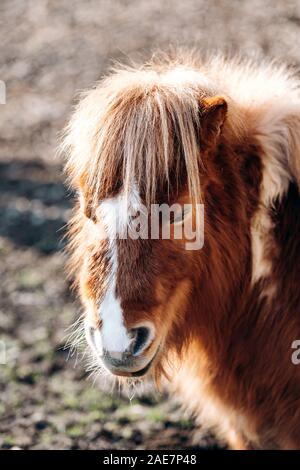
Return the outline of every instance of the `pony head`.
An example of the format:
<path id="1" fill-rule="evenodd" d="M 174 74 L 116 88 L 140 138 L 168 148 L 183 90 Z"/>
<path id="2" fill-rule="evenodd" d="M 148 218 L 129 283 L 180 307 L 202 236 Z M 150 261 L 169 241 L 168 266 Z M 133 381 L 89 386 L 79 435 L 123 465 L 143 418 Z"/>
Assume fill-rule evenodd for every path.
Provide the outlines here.
<path id="1" fill-rule="evenodd" d="M 64 146 L 68 154 L 67 170 L 72 186 L 78 191 L 78 201 L 70 230 L 73 268 L 85 310 L 85 328 L 87 340 L 97 358 L 112 374 L 131 377 L 144 376 L 148 371 L 157 372 L 164 370 L 164 361 L 172 350 L 179 354 L 192 332 L 193 298 L 201 282 L 207 259 L 201 250 L 206 234 L 201 206 L 206 197 L 206 187 L 210 184 L 221 190 L 222 182 L 214 170 L 216 150 L 221 143 L 224 129 L 227 125 L 227 134 L 233 131 L 227 120 L 227 100 L 221 96 L 201 70 L 195 70 L 192 65 L 168 62 L 140 67 L 118 69 L 82 97 L 66 130 Z"/>

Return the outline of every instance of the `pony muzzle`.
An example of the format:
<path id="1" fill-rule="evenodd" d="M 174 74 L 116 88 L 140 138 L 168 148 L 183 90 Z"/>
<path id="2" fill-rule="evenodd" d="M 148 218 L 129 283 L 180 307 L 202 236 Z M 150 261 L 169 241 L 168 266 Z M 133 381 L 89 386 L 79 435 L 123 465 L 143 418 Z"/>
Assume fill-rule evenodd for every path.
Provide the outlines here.
<path id="1" fill-rule="evenodd" d="M 129 337 L 131 338 L 129 346 L 123 351 L 114 351 L 106 348 L 101 339 L 101 333 L 98 329 L 90 328 L 88 335 L 88 341 L 107 370 L 115 375 L 133 377 L 139 377 L 145 375 L 152 365 L 158 349 L 155 345 L 154 336 L 154 326 L 146 324 L 148 325 L 140 325 L 131 329 L 128 333 Z"/>

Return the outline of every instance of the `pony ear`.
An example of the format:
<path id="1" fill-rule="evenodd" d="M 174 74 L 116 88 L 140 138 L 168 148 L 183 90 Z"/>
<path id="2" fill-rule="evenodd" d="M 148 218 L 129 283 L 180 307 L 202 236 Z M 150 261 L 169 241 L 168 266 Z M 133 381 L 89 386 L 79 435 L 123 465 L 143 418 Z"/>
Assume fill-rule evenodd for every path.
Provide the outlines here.
<path id="1" fill-rule="evenodd" d="M 222 126 L 226 118 L 228 105 L 226 101 L 223 97 L 219 96 L 215 96 L 213 97 L 208 97 L 201 100 L 200 111 L 200 122 L 202 137 L 207 145 L 205 146 L 210 146 L 215 144 L 220 134 Z"/>

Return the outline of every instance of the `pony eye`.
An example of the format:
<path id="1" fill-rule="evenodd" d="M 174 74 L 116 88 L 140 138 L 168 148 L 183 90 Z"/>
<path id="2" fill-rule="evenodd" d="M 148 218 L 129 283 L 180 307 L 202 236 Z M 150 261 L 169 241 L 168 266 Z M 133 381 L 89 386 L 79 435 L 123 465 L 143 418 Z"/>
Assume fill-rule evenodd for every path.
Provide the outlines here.
<path id="1" fill-rule="evenodd" d="M 177 213 L 174 214 L 174 218 L 172 222 L 174 224 L 182 223 L 188 215 L 189 213 L 190 215 L 190 209 L 186 207 L 183 207 L 182 210 Z"/>
<path id="2" fill-rule="evenodd" d="M 184 213 L 182 210 L 182 212 L 175 215 L 174 214 L 173 224 L 179 223 L 183 221 L 184 219 Z"/>

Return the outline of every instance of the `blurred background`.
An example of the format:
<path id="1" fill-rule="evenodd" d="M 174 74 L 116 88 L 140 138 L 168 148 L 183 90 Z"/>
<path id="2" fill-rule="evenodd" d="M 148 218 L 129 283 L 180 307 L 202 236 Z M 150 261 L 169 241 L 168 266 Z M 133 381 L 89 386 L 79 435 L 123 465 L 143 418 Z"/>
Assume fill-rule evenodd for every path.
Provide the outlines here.
<path id="1" fill-rule="evenodd" d="M 64 185 L 61 163 L 55 156 L 59 132 L 66 123 L 76 92 L 92 85 L 107 69 L 113 59 L 126 61 L 128 56 L 136 58 L 149 57 L 150 50 L 176 45 L 196 46 L 200 49 L 238 51 L 248 55 L 259 54 L 300 65 L 300 1 L 276 0 L 113 0 L 0 0 L 0 79 L 6 83 L 6 104 L 0 104 L 0 339 L 6 350 L 6 364 L 0 364 L 0 448 L 64 449 L 124 449 L 139 448 L 143 449 L 209 447 L 217 445 L 212 437 L 195 431 L 194 422 L 179 411 L 176 403 L 163 396 L 134 398 L 111 396 L 102 392 L 88 379 L 81 361 L 67 360 L 68 351 L 63 349 L 67 329 L 81 310 L 66 281 L 62 238 L 69 215 L 72 197 Z"/>

